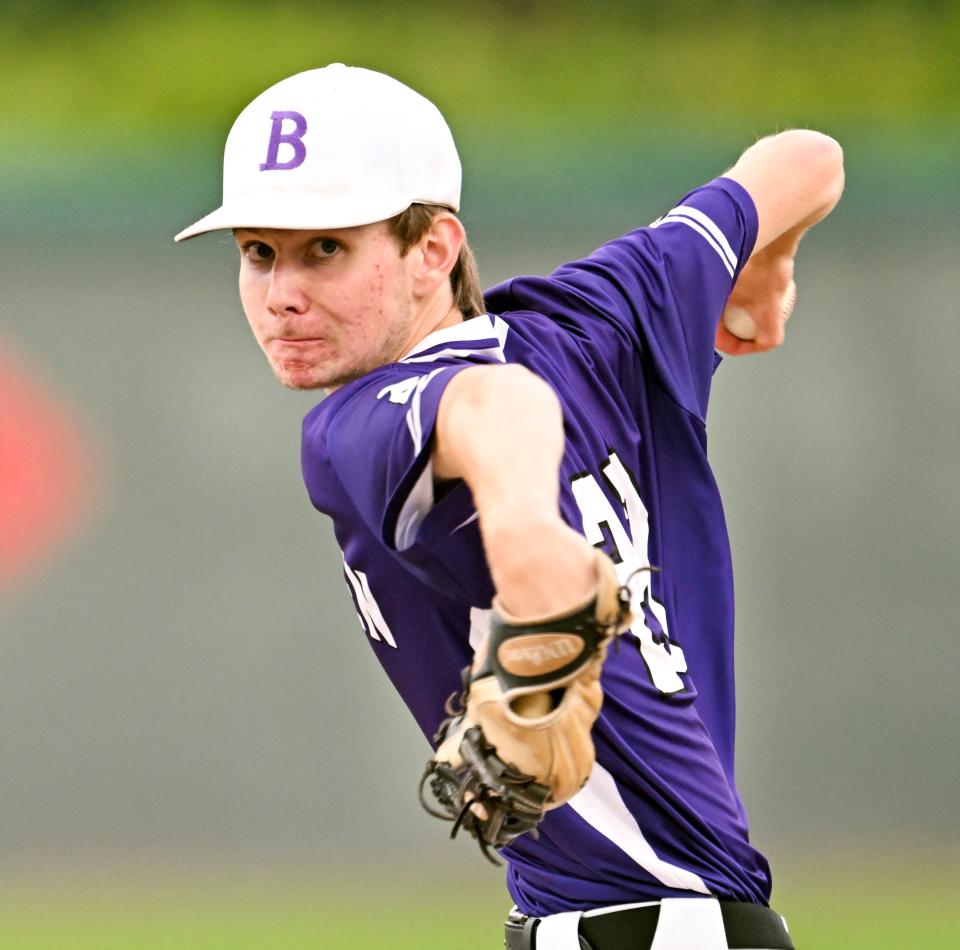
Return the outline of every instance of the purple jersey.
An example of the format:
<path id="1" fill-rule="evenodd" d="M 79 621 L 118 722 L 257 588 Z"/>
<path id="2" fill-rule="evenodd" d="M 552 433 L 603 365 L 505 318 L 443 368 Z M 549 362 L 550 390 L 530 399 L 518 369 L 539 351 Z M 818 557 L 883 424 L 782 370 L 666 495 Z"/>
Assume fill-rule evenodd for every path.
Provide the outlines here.
<path id="1" fill-rule="evenodd" d="M 635 624 L 609 652 L 602 677 L 605 700 L 593 733 L 598 761 L 587 785 L 566 805 L 547 813 L 536 840 L 524 835 L 506 849 L 509 890 L 522 913 L 539 916 L 621 903 L 706 894 L 766 904 L 771 883 L 765 859 L 749 844 L 746 818 L 734 781 L 733 589 L 729 547 L 721 503 L 707 459 L 705 417 L 715 365 L 714 330 L 737 275 L 752 251 L 757 231 L 756 209 L 743 187 L 723 177 L 691 193 L 654 224 L 611 241 L 583 260 L 565 264 L 548 277 L 519 276 L 488 291 L 486 314 L 428 335 L 407 356 L 337 390 L 306 416 L 303 432 L 303 472 L 312 503 L 331 517 L 344 555 L 346 579 L 368 638 L 387 673 L 429 738 L 444 717 L 444 700 L 460 686 L 460 672 L 487 631 L 493 590 L 469 489 L 463 482 L 433 483 L 430 458 L 437 407 L 446 385 L 460 369 L 480 363 L 513 362 L 526 366 L 553 386 L 562 404 L 567 442 L 561 470 L 561 508 L 564 519 L 612 557 L 622 582 L 630 577 Z M 633 573 L 648 564 L 658 571 Z"/>

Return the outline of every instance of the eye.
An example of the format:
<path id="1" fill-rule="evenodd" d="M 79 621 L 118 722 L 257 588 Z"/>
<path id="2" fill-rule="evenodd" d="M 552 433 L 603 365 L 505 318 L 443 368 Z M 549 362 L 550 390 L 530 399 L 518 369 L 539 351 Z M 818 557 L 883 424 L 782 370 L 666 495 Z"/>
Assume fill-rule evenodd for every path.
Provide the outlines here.
<path id="1" fill-rule="evenodd" d="M 324 258 L 331 257 L 342 248 L 338 241 L 332 238 L 319 238 L 313 242 L 311 250 L 317 257 Z"/>
<path id="2" fill-rule="evenodd" d="M 251 241 L 242 245 L 241 252 L 253 263 L 266 263 L 273 259 L 274 255 L 274 251 L 268 244 L 258 241 Z"/>

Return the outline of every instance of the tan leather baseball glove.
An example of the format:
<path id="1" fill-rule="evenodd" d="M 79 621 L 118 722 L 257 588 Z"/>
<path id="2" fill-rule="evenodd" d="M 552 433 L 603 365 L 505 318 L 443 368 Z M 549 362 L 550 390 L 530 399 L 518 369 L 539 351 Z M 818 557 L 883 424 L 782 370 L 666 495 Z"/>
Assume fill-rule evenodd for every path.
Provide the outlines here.
<path id="1" fill-rule="evenodd" d="M 465 690 L 434 738 L 439 748 L 428 763 L 420 787 L 421 801 L 432 815 L 455 822 L 451 837 L 463 827 L 473 835 L 491 861 L 490 847 L 502 847 L 523 833 L 534 830 L 546 811 L 564 804 L 583 787 L 594 765 L 594 748 L 590 733 L 603 701 L 599 675 L 611 640 L 630 625 L 629 592 L 619 584 L 613 563 L 599 550 L 596 554 L 597 585 L 593 597 L 560 616 L 524 618 L 509 615 L 495 599 L 489 638 L 478 652 L 473 666 L 464 671 Z M 433 800 L 425 798 L 428 787 Z"/>

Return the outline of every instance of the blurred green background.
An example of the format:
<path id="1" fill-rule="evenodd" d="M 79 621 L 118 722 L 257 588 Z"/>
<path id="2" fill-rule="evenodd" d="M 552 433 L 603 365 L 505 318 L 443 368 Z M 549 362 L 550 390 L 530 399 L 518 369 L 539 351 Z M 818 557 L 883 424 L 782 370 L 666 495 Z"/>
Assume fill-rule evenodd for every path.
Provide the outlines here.
<path id="1" fill-rule="evenodd" d="M 266 86 L 293 72 L 339 60 L 391 72 L 437 101 L 455 130 L 465 167 L 464 216 L 487 285 L 519 271 L 541 272 L 659 214 L 690 188 L 725 170 L 758 135 L 799 124 L 824 129 L 845 144 L 849 185 L 841 207 L 803 243 L 798 263 L 799 304 L 782 351 L 722 366 L 711 405 L 711 451 L 730 521 L 738 588 L 739 778 L 757 842 L 774 863 L 775 897 L 801 948 L 960 947 L 957 797 L 960 538 L 957 260 L 960 249 L 960 6 L 955 2 L 733 2 L 424 4 L 272 2 L 76 3 L 5 2 L 0 27 L 4 90 L 0 127 L 0 370 L 58 419 L 50 445 L 70 442 L 73 461 L 37 467 L 35 479 L 74 499 L 42 553 L 0 549 L 0 948 L 497 947 L 508 902 L 499 873 L 419 811 L 413 790 L 428 749 L 362 640 L 327 524 L 311 510 L 298 476 L 299 419 L 315 398 L 277 388 L 246 328 L 235 294 L 235 251 L 222 235 L 175 248 L 171 234 L 218 204 L 221 144 L 237 111 Z M 0 503 L 51 512 L 0 464 Z M 16 456 L 23 434 L 0 411 L 0 463 Z"/>

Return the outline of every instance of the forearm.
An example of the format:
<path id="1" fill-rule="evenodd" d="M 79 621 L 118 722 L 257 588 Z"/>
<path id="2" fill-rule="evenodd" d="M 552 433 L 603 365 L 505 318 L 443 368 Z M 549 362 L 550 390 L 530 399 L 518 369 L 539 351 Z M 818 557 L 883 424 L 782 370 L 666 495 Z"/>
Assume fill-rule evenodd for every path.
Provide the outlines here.
<path id="1" fill-rule="evenodd" d="M 801 239 L 812 226 L 829 214 L 839 200 L 844 185 L 843 154 L 839 144 L 828 136 L 809 130 L 792 130 L 765 138 L 748 148 L 726 176 L 741 183 L 751 197 L 757 210 L 758 232 L 752 255 L 743 268 L 731 293 L 724 316 L 717 328 L 716 347 L 724 352 L 735 355 L 763 352 L 780 345 L 784 339 L 784 325 L 796 299 L 794 260 Z M 728 314 L 733 321 L 735 336 L 727 326 Z M 742 321 L 744 310 L 748 316 L 747 322 Z"/>
<path id="2" fill-rule="evenodd" d="M 594 584 L 592 550 L 584 538 L 562 522 L 559 506 L 559 472 L 564 446 L 563 418 L 559 400 L 548 384 L 522 366 L 478 366 L 461 372 L 449 383 L 439 406 L 433 460 L 434 475 L 439 479 L 463 478 L 471 489 L 490 570 L 500 599 L 513 612 L 526 615 L 555 611 L 588 594 Z"/>

